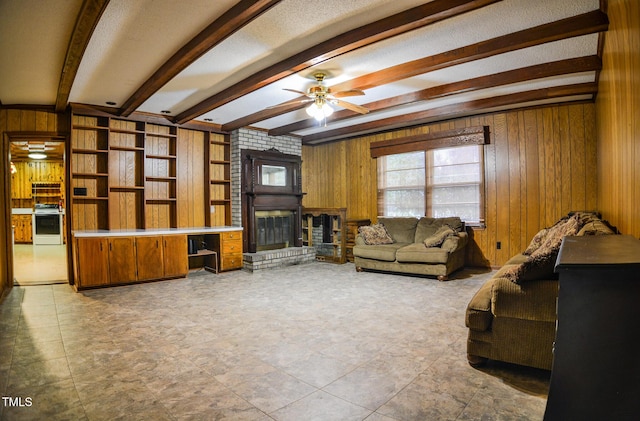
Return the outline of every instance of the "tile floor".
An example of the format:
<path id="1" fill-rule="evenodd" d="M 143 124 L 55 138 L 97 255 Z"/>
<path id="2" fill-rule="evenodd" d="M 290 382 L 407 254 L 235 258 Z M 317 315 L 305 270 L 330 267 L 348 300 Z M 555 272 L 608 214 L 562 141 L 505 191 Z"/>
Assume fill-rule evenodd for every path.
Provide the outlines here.
<path id="1" fill-rule="evenodd" d="M 14 284 L 22 286 L 31 285 L 38 285 L 54 283 L 66 283 L 68 279 L 67 270 L 67 254 L 66 245 L 46 245 L 14 244 L 13 258 L 14 260 Z"/>
<path id="2" fill-rule="evenodd" d="M 385 274 L 357 273 L 352 264 L 313 263 L 251 274 L 241 271 L 75 293 L 69 285 L 16 286 L 0 304 L 0 394 L 13 400 L 0 405 L 0 419 L 5 420 L 337 420 L 397 421 L 409 420 L 539 420 L 543 418 L 550 373 L 496 362 L 479 371 L 466 364 L 464 312 L 468 300 L 491 273 L 464 271 L 450 281 Z"/>

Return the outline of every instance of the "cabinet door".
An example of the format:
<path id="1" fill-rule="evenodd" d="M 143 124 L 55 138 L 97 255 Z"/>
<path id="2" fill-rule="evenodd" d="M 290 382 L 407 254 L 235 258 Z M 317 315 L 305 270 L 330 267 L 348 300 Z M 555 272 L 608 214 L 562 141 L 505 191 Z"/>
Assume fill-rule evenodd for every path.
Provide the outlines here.
<path id="1" fill-rule="evenodd" d="M 21 220 L 19 215 L 12 215 L 11 222 L 12 222 L 12 226 L 14 238 L 14 243 L 18 243 L 22 242 L 22 237 Z"/>
<path id="2" fill-rule="evenodd" d="M 25 215 L 24 218 L 24 223 L 25 229 L 24 227 L 25 242 L 30 243 L 34 242 L 33 241 L 33 235 L 32 216 L 30 215 Z"/>
<path id="3" fill-rule="evenodd" d="M 76 258 L 77 274 L 76 281 L 77 287 L 84 287 L 105 285 L 109 284 L 109 266 L 108 241 L 103 238 L 78 238 L 75 240 L 76 248 Z"/>
<path id="4" fill-rule="evenodd" d="M 114 284 L 132 282 L 137 280 L 135 244 L 135 237 L 114 237 L 109 239 L 109 265 L 110 283 Z"/>
<path id="5" fill-rule="evenodd" d="M 141 236 L 136 238 L 136 248 L 138 279 L 139 280 L 161 279 L 164 275 L 163 260 L 163 249 L 162 236 Z"/>
<path id="6" fill-rule="evenodd" d="M 163 236 L 164 246 L 164 275 L 167 277 L 186 276 L 188 272 L 188 256 L 187 235 L 169 235 Z"/>

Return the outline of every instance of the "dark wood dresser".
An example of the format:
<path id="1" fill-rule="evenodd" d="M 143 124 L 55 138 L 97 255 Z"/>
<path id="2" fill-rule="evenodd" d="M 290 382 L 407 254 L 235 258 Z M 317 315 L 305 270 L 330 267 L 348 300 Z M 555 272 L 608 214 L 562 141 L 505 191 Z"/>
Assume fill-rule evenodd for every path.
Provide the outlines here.
<path id="1" fill-rule="evenodd" d="M 557 420 L 636 420 L 640 415 L 640 286 L 640 241 L 631 236 L 623 235 L 603 235 L 599 236 L 567 237 L 563 240 L 555 269 L 559 276 L 559 295 L 557 305 L 557 329 L 549 394 L 544 419 L 548 421 Z"/>

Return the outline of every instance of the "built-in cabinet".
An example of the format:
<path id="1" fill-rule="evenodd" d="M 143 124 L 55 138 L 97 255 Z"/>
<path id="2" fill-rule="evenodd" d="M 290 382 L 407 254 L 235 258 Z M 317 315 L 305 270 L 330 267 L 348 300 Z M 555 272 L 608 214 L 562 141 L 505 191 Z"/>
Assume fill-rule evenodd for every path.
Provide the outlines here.
<path id="1" fill-rule="evenodd" d="M 185 258 L 176 258 L 176 256 L 187 256 L 187 243 L 184 235 L 164 235 L 162 236 L 141 236 L 136 238 L 137 278 L 138 281 L 184 276 L 188 271 L 188 260 Z"/>
<path id="2" fill-rule="evenodd" d="M 75 289 L 81 289 L 91 287 L 124 284 L 135 282 L 187 276 L 188 270 L 187 243 L 187 235 L 158 235 L 138 236 L 129 236 L 95 237 L 75 237 L 73 249 L 76 273 L 75 280 Z"/>
<path id="3" fill-rule="evenodd" d="M 303 245 L 316 248 L 316 260 L 338 263 L 345 263 L 347 258 L 346 239 L 346 208 L 303 208 L 302 231 Z"/>
<path id="4" fill-rule="evenodd" d="M 129 232 L 76 232 L 73 239 L 74 283 L 76 290 L 100 286 L 112 286 L 137 282 L 175 278 L 187 276 L 191 266 L 197 266 L 195 260 L 206 259 L 201 266 L 211 271 L 225 271 L 242 268 L 243 261 L 242 252 L 242 229 L 227 227 L 217 228 L 206 228 L 199 228 L 160 230 L 153 232 L 142 230 L 133 230 Z M 188 241 L 195 242 L 192 250 L 188 245 Z"/>
<path id="5" fill-rule="evenodd" d="M 14 238 L 15 243 L 32 243 L 32 237 L 33 233 L 32 224 L 32 214 L 13 214 L 12 217 L 12 222 Z"/>

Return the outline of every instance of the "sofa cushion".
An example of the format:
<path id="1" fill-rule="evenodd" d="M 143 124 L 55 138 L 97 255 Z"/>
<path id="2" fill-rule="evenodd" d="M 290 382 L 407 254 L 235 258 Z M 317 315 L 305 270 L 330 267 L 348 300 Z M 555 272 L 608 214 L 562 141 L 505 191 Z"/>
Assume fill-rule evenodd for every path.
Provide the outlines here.
<path id="1" fill-rule="evenodd" d="M 396 254 L 396 258 L 399 263 L 418 263 L 441 264 L 447 263 L 449 256 L 449 252 L 438 247 L 427 248 L 423 243 L 414 243 L 405 246 L 397 250 Z"/>
<path id="2" fill-rule="evenodd" d="M 462 232 L 464 229 L 464 224 L 459 217 L 449 217 L 439 218 L 423 217 L 418 221 L 413 242 L 417 243 L 421 243 L 427 238 L 435 234 L 438 229 L 445 225 L 452 227 L 455 231 Z"/>
<path id="3" fill-rule="evenodd" d="M 389 235 L 384 225 L 380 224 L 374 224 L 369 226 L 363 226 L 359 227 L 358 232 L 360 233 L 366 244 L 372 245 L 389 244 L 393 243 L 393 239 Z"/>
<path id="4" fill-rule="evenodd" d="M 353 247 L 353 254 L 358 257 L 383 261 L 392 262 L 396 260 L 396 251 L 401 248 L 407 245 L 407 243 L 392 243 L 394 244 L 374 245 L 357 245 Z"/>
<path id="5" fill-rule="evenodd" d="M 447 237 L 457 235 L 457 231 L 448 225 L 444 225 L 437 229 L 435 233 L 424 239 L 423 243 L 427 248 L 432 247 L 436 247 L 441 246 Z"/>
<path id="6" fill-rule="evenodd" d="M 378 223 L 382 223 L 395 243 L 413 243 L 418 219 L 409 217 L 397 217 L 395 218 L 378 218 Z"/>

